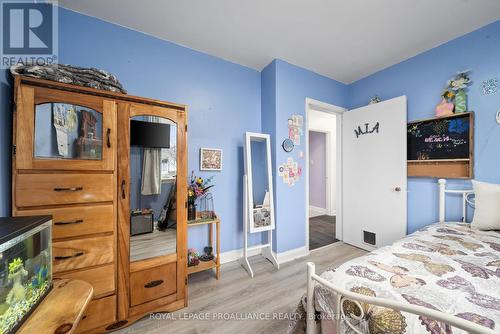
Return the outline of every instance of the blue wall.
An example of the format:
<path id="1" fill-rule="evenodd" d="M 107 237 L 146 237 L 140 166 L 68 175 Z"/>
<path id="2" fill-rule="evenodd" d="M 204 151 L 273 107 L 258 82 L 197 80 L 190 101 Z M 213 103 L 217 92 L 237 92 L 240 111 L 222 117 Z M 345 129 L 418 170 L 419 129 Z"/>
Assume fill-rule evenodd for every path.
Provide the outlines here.
<path id="1" fill-rule="evenodd" d="M 203 177 L 215 175 L 214 181 L 216 185 L 213 189 L 216 210 L 222 218 L 221 241 L 221 250 L 226 251 L 241 248 L 243 243 L 242 228 L 242 184 L 243 162 L 242 138 L 245 131 L 259 132 L 261 128 L 261 111 L 260 72 L 159 39 L 61 8 L 59 12 L 59 62 L 75 65 L 102 68 L 116 75 L 130 94 L 148 97 L 189 105 L 188 120 L 188 168 Z M 0 182 L 0 215 L 10 215 L 10 178 L 11 108 L 8 101 L 12 94 L 8 72 L 3 69 L 0 73 L 2 92 L 0 122 L 1 149 Z M 214 173 L 199 173 L 199 147 L 214 147 L 223 149 L 223 171 Z M 207 242 L 206 232 L 203 228 L 189 228 L 189 246 L 201 249 Z"/>
<path id="2" fill-rule="evenodd" d="M 471 76 L 473 83 L 468 93 L 469 110 L 475 111 L 475 161 L 474 170 L 476 179 L 484 181 L 500 183 L 500 127 L 495 121 L 495 113 L 500 107 L 500 93 L 484 96 L 481 92 L 481 82 L 489 78 L 500 78 L 500 20 L 496 22 L 374 74 L 349 85 L 350 96 L 349 107 L 354 108 L 367 104 L 371 96 L 377 94 L 383 99 L 388 99 L 402 95 L 408 95 L 408 119 L 412 120 L 433 117 L 436 104 L 440 101 L 440 94 L 447 80 L 459 70 L 472 69 Z M 422 178 L 408 178 L 408 232 L 412 232 L 419 228 L 437 220 L 438 216 L 438 196 L 436 179 Z M 451 213 L 460 212 L 458 199 L 450 205 L 450 218 L 458 218 Z M 455 187 L 465 186 L 470 187 L 470 181 L 456 181 L 451 184 Z"/>
<path id="3" fill-rule="evenodd" d="M 307 163 L 304 158 L 299 157 L 299 151 L 305 152 L 305 125 L 300 145 L 297 145 L 291 153 L 286 153 L 281 146 L 282 141 L 288 137 L 288 119 L 292 114 L 305 116 L 305 99 L 310 98 L 342 107 L 348 106 L 348 87 L 341 83 L 280 60 L 275 60 L 274 64 L 275 70 L 275 97 L 271 100 L 276 102 L 274 113 L 275 127 L 271 132 L 274 139 L 272 143 L 275 159 L 273 167 L 276 173 L 278 165 L 286 162 L 288 157 L 292 157 L 302 168 L 302 175 L 297 183 L 291 187 L 286 184 L 275 173 L 275 181 L 276 233 L 276 243 L 275 248 L 277 252 L 281 252 L 305 246 L 305 176 L 308 171 Z"/>

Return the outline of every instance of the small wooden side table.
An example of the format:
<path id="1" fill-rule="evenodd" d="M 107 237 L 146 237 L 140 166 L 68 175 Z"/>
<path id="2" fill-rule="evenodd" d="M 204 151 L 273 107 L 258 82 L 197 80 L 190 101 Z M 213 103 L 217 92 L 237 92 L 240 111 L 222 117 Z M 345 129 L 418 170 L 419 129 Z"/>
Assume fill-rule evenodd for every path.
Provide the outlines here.
<path id="1" fill-rule="evenodd" d="M 69 334 L 74 333 L 76 328 L 82 317 L 93 295 L 93 287 L 85 281 L 69 279 L 62 279 L 58 280 L 54 280 L 54 284 L 53 288 L 49 293 L 35 309 L 16 334 L 31 334 L 35 333 L 58 334 Z"/>
<path id="2" fill-rule="evenodd" d="M 210 269 L 215 268 L 216 272 L 216 279 L 218 280 L 220 277 L 220 218 L 200 218 L 200 214 L 197 212 L 197 219 L 188 221 L 187 225 L 188 227 L 204 225 L 209 225 L 209 246 L 213 247 L 213 234 L 214 230 L 213 227 L 215 224 L 216 242 L 216 246 L 213 250 L 214 255 L 214 259 L 210 261 L 200 261 L 199 265 L 193 266 L 188 266 L 188 275 L 198 272 Z"/>

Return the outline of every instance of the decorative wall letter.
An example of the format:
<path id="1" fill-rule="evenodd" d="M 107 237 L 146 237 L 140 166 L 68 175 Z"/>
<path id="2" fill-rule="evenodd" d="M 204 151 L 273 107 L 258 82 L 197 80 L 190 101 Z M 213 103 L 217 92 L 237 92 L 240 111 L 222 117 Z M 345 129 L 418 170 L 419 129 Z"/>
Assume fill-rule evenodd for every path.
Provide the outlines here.
<path id="1" fill-rule="evenodd" d="M 355 128 L 354 131 L 357 139 L 361 135 L 369 134 L 374 133 L 374 132 L 379 133 L 379 122 L 377 122 L 371 129 L 370 131 L 369 127 L 369 123 L 365 123 L 363 128 L 360 126 L 359 125 L 356 130 Z"/>

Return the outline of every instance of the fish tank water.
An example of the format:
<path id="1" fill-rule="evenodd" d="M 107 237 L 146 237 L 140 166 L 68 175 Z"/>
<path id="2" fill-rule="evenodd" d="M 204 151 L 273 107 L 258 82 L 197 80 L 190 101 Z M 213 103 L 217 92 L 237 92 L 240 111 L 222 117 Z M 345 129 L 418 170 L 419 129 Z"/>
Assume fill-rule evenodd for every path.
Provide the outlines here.
<path id="1" fill-rule="evenodd" d="M 50 216 L 39 216 L 35 217 L 24 217 L 0 218 L 0 334 L 14 333 L 29 316 L 34 309 L 52 288 L 52 247 L 51 234 L 52 222 Z"/>

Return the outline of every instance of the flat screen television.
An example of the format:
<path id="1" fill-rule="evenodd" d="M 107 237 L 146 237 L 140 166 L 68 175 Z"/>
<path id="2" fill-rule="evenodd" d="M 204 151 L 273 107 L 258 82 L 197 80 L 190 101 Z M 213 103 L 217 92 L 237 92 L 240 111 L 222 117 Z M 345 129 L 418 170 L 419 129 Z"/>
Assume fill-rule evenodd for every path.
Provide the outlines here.
<path id="1" fill-rule="evenodd" d="M 130 146 L 138 146 L 150 148 L 170 148 L 170 125 L 163 123 L 157 123 L 133 120 L 130 120 Z"/>

